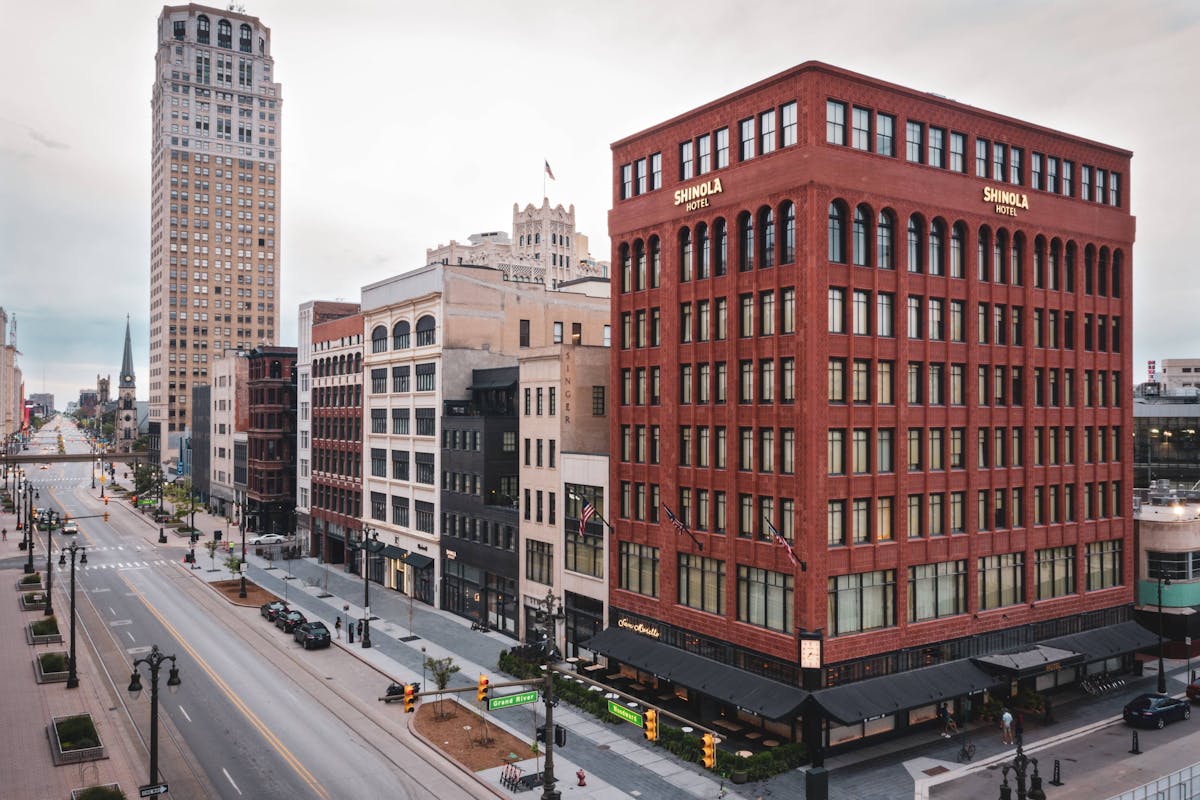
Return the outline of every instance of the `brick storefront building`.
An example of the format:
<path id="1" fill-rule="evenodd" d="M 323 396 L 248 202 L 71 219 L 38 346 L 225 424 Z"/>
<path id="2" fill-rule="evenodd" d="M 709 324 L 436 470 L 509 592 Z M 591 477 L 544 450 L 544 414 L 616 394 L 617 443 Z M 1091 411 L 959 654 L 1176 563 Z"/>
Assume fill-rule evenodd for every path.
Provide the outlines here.
<path id="1" fill-rule="evenodd" d="M 291 535 L 295 530 L 296 425 L 296 348 L 260 346 L 247 355 L 248 364 L 249 426 L 247 433 L 246 531 Z"/>
<path id="2" fill-rule="evenodd" d="M 611 484 L 616 512 L 610 628 L 595 640 L 596 650 L 664 683 L 645 655 L 659 650 L 668 663 L 687 664 L 693 655 L 723 676 L 688 692 L 688 667 L 675 669 L 673 686 L 701 716 L 729 715 L 784 735 L 797 735 L 796 714 L 814 692 L 826 721 L 825 746 L 903 729 L 933 716 L 933 707 L 845 710 L 831 691 L 934 664 L 957 670 L 960 681 L 936 679 L 952 701 L 1007 673 L 983 660 L 997 652 L 1100 629 L 1130 646 L 1077 641 L 1069 665 L 1125 659 L 1142 637 L 1129 627 L 1133 582 L 1130 502 L 1132 243 L 1129 152 L 811 61 L 613 144 L 612 242 L 614 354 Z M 1041 690 L 1075 679 L 1076 669 L 1056 675 L 1011 675 Z"/>

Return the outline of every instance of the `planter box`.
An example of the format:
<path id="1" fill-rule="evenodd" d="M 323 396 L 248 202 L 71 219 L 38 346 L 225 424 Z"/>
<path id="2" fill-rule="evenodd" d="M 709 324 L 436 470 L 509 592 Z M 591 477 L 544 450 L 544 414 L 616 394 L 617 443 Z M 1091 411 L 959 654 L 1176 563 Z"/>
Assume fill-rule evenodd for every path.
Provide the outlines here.
<path id="1" fill-rule="evenodd" d="M 35 675 L 35 679 L 38 684 L 42 684 L 56 682 L 64 682 L 67 680 L 69 673 L 67 666 L 68 652 L 58 653 L 64 657 L 64 670 L 56 672 L 45 672 L 43 667 L 41 657 L 46 653 L 39 653 L 38 657 L 33 660 Z"/>
<path id="2" fill-rule="evenodd" d="M 39 574 L 37 583 L 23 583 L 22 581 L 18 580 L 15 587 L 18 592 L 39 591 L 45 591 Z"/>
<path id="3" fill-rule="evenodd" d="M 32 632 L 32 623 L 28 623 L 25 628 L 27 643 L 31 645 L 54 644 L 60 644 L 64 641 L 61 631 L 57 633 L 42 635 L 37 635 Z"/>
<path id="4" fill-rule="evenodd" d="M 47 729 L 52 758 L 56 766 L 98 760 L 107 758 L 105 748 L 97 735 L 97 746 L 63 751 L 59 738 L 57 724 L 72 717 L 53 717 Z M 91 714 L 83 714 L 74 716 L 84 716 L 91 720 Z"/>
<path id="5" fill-rule="evenodd" d="M 46 596 L 44 590 L 33 590 L 37 595 L 38 599 L 30 600 L 26 597 L 26 593 L 23 593 L 20 598 L 20 606 L 22 610 L 34 610 L 45 609 L 46 605 Z"/>
<path id="6" fill-rule="evenodd" d="M 99 784 L 91 786 L 74 789 L 71 793 L 71 800 L 78 800 L 89 790 L 98 788 L 109 789 L 117 791 L 121 791 L 119 784 L 113 783 L 108 784 Z"/>

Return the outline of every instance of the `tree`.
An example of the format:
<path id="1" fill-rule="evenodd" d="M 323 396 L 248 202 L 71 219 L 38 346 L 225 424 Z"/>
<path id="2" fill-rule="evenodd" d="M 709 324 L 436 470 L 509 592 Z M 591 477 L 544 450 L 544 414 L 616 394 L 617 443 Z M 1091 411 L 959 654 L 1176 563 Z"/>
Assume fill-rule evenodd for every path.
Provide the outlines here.
<path id="1" fill-rule="evenodd" d="M 211 571 L 215 571 L 215 554 L 220 544 L 214 540 L 210 540 L 204 544 L 209 553 L 210 557 L 210 561 Z"/>
<path id="2" fill-rule="evenodd" d="M 232 575 L 236 575 L 240 573 L 242 562 L 240 556 L 235 554 L 231 554 L 224 560 L 224 565 Z M 214 541 L 209 543 L 215 545 Z"/>
<path id="3" fill-rule="evenodd" d="M 425 667 L 433 678 L 439 692 L 445 691 L 452 675 L 460 671 L 460 667 L 453 663 L 452 657 L 436 658 L 428 656 L 425 661 Z M 445 718 L 442 705 L 443 699 L 439 693 L 437 704 L 437 717 Z"/>

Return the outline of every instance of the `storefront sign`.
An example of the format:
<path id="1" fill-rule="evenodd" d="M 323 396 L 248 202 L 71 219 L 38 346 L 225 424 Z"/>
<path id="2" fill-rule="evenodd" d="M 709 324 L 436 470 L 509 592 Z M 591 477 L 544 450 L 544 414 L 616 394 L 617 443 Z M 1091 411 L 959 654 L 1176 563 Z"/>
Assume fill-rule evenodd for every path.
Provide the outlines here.
<path id="1" fill-rule="evenodd" d="M 685 205 L 685 211 L 691 211 L 709 206 L 708 197 L 721 193 L 723 189 L 720 177 L 711 180 L 685 187 L 674 192 L 674 206 Z"/>
<path id="2" fill-rule="evenodd" d="M 660 638 L 661 634 L 658 628 L 639 621 L 634 621 L 623 617 L 618 619 L 617 623 L 618 627 L 626 628 L 636 633 L 656 639 Z"/>
<path id="3" fill-rule="evenodd" d="M 1028 197 L 1024 194 L 988 186 L 983 188 L 983 202 L 993 204 L 995 213 L 1002 215 L 1016 217 L 1018 209 L 1029 211 Z"/>

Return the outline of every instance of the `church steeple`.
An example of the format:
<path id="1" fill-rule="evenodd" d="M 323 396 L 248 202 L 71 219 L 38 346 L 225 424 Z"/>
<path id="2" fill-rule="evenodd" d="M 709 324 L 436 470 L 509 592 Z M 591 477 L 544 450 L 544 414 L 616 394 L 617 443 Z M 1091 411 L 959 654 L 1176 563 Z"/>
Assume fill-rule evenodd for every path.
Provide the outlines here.
<path id="1" fill-rule="evenodd" d="M 135 378 L 132 357 L 131 336 L 129 316 L 127 314 L 127 322 L 124 347 L 124 351 L 120 376 L 119 388 L 129 388 L 131 389 L 135 387 Z"/>

